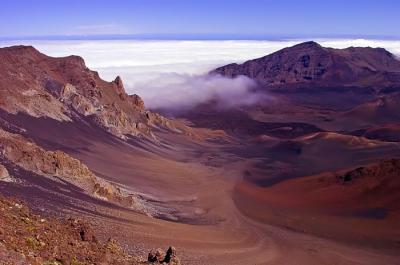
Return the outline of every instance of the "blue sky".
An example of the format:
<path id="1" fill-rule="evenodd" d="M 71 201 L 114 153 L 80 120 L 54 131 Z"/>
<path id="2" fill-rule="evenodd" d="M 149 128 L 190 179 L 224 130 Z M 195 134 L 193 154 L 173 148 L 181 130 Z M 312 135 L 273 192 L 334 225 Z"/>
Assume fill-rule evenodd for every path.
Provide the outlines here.
<path id="1" fill-rule="evenodd" d="M 125 0 L 79 0 L 0 0 L 0 38 L 6 38 L 30 36 L 36 37 L 41 36 L 102 35 L 127 35 L 147 37 L 178 38 L 228 38 L 321 37 L 377 37 L 400 38 L 400 1 L 394 0 L 263 0 Z"/>

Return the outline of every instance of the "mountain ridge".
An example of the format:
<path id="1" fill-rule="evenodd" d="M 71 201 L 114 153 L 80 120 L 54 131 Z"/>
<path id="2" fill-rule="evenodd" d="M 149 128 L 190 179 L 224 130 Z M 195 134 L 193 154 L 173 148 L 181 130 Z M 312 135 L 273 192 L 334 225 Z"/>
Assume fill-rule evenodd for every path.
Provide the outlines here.
<path id="1" fill-rule="evenodd" d="M 244 75 L 258 81 L 261 86 L 266 87 L 276 87 L 292 85 L 301 85 L 326 87 L 329 86 L 357 86 L 364 87 L 368 86 L 389 87 L 400 87 L 400 83 L 398 79 L 400 76 L 400 61 L 393 54 L 382 48 L 360 47 L 351 47 L 343 49 L 326 48 L 313 41 L 309 41 L 285 48 L 265 56 L 247 61 L 241 64 L 230 64 L 217 68 L 210 72 L 212 74 L 219 74 L 231 78 L 240 75 Z"/>
<path id="2" fill-rule="evenodd" d="M 127 135 L 134 136 L 141 136 L 151 139 L 155 139 L 152 129 L 156 127 L 160 127 L 170 130 L 183 132 L 187 126 L 167 119 L 156 113 L 146 110 L 143 100 L 137 95 L 128 95 L 125 91 L 121 77 L 117 76 L 114 81 L 108 82 L 101 79 L 98 73 L 87 68 L 82 57 L 73 55 L 59 58 L 47 56 L 41 53 L 32 46 L 13 46 L 0 49 L 0 71 L 4 73 L 0 81 L 0 107 L 11 113 L 22 112 L 34 117 L 47 117 L 61 121 L 70 121 L 81 116 L 90 118 L 99 126 L 112 134 L 125 139 Z"/>

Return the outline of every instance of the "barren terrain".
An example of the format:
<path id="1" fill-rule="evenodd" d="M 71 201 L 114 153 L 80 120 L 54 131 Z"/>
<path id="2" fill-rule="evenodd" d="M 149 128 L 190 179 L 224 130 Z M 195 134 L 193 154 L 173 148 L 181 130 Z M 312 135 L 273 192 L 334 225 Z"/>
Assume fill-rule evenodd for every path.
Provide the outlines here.
<path id="1" fill-rule="evenodd" d="M 0 110 L 0 194 L 20 198 L 35 212 L 47 217 L 65 219 L 70 216 L 87 220 L 98 238 L 105 241 L 110 237 L 115 238 L 127 253 L 145 256 L 150 249 L 175 245 L 182 264 L 398 264 L 400 245 L 399 173 L 400 142 L 398 136 L 400 118 L 396 111 L 400 105 L 396 80 L 386 76 L 398 75 L 400 64 L 384 50 L 355 49 L 337 50 L 323 48 L 314 42 L 283 50 L 284 60 L 278 54 L 231 69 L 236 65 L 216 70 L 227 75 L 247 74 L 256 79 L 262 75 L 258 69 L 277 71 L 275 66 L 280 65 L 278 76 L 284 75 L 288 65 L 295 64 L 284 83 L 294 83 L 289 92 L 282 89 L 282 82 L 267 71 L 258 88 L 269 95 L 269 100 L 250 106 L 218 109 L 217 102 L 210 102 L 181 113 L 159 113 L 147 109 L 139 96 L 127 96 L 121 78 L 108 83 L 88 69 L 80 57 L 53 58 L 43 55 L 31 47 L 14 47 L 1 49 Z M 381 87 L 370 89 L 383 79 L 387 80 Z M 327 86 L 320 86 L 323 81 L 332 82 Z M 347 75 L 348 66 L 353 71 L 351 76 Z M 338 84 L 335 75 L 342 75 Z"/>

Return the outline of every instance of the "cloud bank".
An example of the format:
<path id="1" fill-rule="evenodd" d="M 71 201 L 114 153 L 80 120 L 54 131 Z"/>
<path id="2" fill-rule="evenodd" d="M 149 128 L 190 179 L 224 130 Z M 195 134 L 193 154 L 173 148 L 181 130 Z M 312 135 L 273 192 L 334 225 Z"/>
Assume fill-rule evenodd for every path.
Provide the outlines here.
<path id="1" fill-rule="evenodd" d="M 8 46 L 18 44 L 32 45 L 42 52 L 52 56 L 65 56 L 73 54 L 82 56 L 85 60 L 88 67 L 99 72 L 101 77 L 109 81 L 113 80 L 118 74 L 122 77 L 128 94 L 139 94 L 144 100 L 147 107 L 154 108 L 183 108 L 204 102 L 212 98 L 218 98 L 227 106 L 231 106 L 236 102 L 240 104 L 250 104 L 258 100 L 263 100 L 260 95 L 252 92 L 252 81 L 244 77 L 229 79 L 217 76 L 211 77 L 204 75 L 209 71 L 219 66 L 234 62 L 239 63 L 266 55 L 285 47 L 291 46 L 307 40 L 265 41 L 246 41 L 242 40 L 222 41 L 181 41 L 125 40 L 91 40 L 87 41 L 6 41 L 0 42 L 0 46 Z M 343 48 L 353 46 L 359 46 L 382 47 L 397 55 L 400 55 L 400 40 L 333 39 L 314 39 L 325 47 Z"/>
<path id="2" fill-rule="evenodd" d="M 265 98 L 265 96 L 252 90 L 257 86 L 254 81 L 244 76 L 240 76 L 232 79 L 226 78 L 219 75 L 199 75 L 177 74 L 168 73 L 170 74 L 162 74 L 150 82 L 145 82 L 137 84 L 142 89 L 146 91 L 146 105 L 153 107 L 151 108 L 167 109 L 176 111 L 180 110 L 184 110 L 202 103 L 214 100 L 219 103 L 219 107 L 229 107 L 241 105 L 251 105 Z"/>

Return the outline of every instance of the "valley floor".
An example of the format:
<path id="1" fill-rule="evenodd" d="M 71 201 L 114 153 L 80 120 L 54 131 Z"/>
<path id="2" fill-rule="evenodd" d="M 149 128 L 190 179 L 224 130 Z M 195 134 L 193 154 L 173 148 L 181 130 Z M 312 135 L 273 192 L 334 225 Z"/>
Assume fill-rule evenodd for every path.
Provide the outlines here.
<path id="1" fill-rule="evenodd" d="M 235 202 L 236 190 L 244 172 L 250 168 L 249 160 L 229 153 L 219 152 L 221 147 L 217 144 L 198 145 L 195 150 L 189 143 L 169 147 L 169 151 L 175 154 L 174 159 L 164 159 L 165 154 L 155 148 L 134 147 L 119 140 L 111 144 L 98 141 L 94 141 L 73 154 L 84 162 L 95 172 L 101 172 L 101 176 L 112 181 L 113 176 L 128 188 L 135 189 L 158 216 L 154 218 L 83 195 L 70 187 L 61 187 L 65 192 L 57 193 L 60 184 L 54 183 L 52 187 L 47 183 L 41 183 L 40 177 L 23 179 L 23 174 L 17 174 L 21 169 L 8 169 L 12 175 L 19 175 L 21 179 L 17 180 L 26 183 L 21 188 L 11 183 L 0 183 L 0 191 L 22 197 L 29 201 L 37 211 L 53 208 L 53 214 L 86 218 L 94 226 L 99 237 L 105 240 L 110 237 L 117 239 L 128 252 L 145 256 L 150 248 L 165 248 L 171 245 L 175 246 L 184 264 L 350 264 L 398 264 L 399 256 L 398 249 L 382 247 L 378 244 L 360 244 L 352 240 L 341 239 L 335 241 L 315 235 L 314 231 L 302 230 L 296 226 L 285 226 L 288 216 L 282 216 L 282 224 L 270 225 L 265 219 L 258 222 L 245 216 L 246 209 L 252 211 L 255 205 L 239 206 Z M 329 225 L 328 221 L 320 224 Z M 264 207 L 263 211 L 268 212 Z"/>

